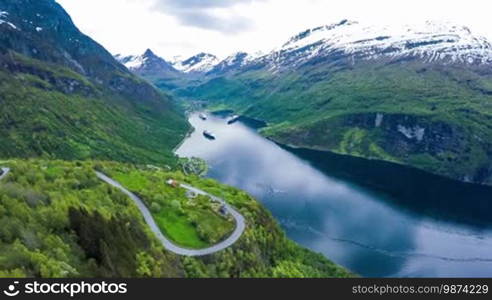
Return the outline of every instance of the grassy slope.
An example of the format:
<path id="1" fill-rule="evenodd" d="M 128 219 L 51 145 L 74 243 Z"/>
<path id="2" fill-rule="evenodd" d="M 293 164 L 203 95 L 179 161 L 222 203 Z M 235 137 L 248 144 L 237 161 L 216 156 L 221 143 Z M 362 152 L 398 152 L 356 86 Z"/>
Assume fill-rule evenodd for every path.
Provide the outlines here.
<path id="1" fill-rule="evenodd" d="M 84 77 L 65 68 L 14 54 L 10 58 L 16 66 L 15 72 L 0 69 L 0 157 L 36 157 L 74 159 L 94 158 L 133 162 L 170 163 L 176 162 L 170 150 L 179 143 L 188 129 L 188 125 L 182 116 L 169 106 L 169 100 L 163 95 L 160 109 L 144 101 L 138 102 L 129 101 L 109 92 L 101 86 L 91 83 Z M 76 86 L 71 91 L 70 86 Z"/>
<path id="2" fill-rule="evenodd" d="M 185 176 L 178 172 L 162 171 L 122 164 L 85 161 L 71 162 L 47 160 L 11 160 L 0 162 L 1 166 L 9 166 L 13 170 L 0 184 L 0 277 L 23 276 L 48 277 L 250 277 L 308 277 L 349 276 L 347 272 L 322 257 L 300 247 L 287 239 L 269 213 L 247 194 L 234 188 L 223 186 L 212 180 Z M 224 251 L 202 258 L 189 258 L 179 257 L 163 249 L 146 226 L 139 212 L 130 199 L 120 192 L 97 179 L 94 173 L 93 168 L 104 169 L 107 173 L 126 171 L 142 177 L 142 181 L 170 176 L 190 183 L 210 192 L 222 196 L 241 211 L 247 220 L 248 227 L 241 239 L 233 246 Z M 172 192 L 167 190 L 160 194 L 165 198 L 172 196 Z"/>
<path id="3" fill-rule="evenodd" d="M 328 67 L 305 67 L 295 72 L 272 75 L 257 71 L 226 78 L 219 78 L 197 87 L 182 92 L 181 96 L 212 100 L 212 107 L 231 108 L 252 117 L 267 121 L 271 125 L 264 130 L 264 134 L 282 143 L 365 157 L 404 163 L 436 173 L 459 179 L 476 177 L 476 181 L 492 183 L 492 175 L 487 178 L 487 169 L 492 170 L 492 75 L 488 72 L 479 73 L 462 68 L 431 66 L 417 63 L 383 65 L 360 64 L 353 68 L 333 71 Z M 410 140 L 406 141 L 396 130 L 399 124 L 409 127 L 419 126 L 427 128 L 429 142 L 419 144 Z M 376 113 L 382 113 L 387 117 L 380 128 L 375 128 Z M 439 141 L 439 134 L 448 141 Z"/>
<path id="4" fill-rule="evenodd" d="M 219 212 L 220 206 L 213 205 L 209 198 L 201 196 L 191 200 L 187 198 L 183 189 L 179 189 L 173 188 L 165 182 L 175 174 L 163 172 L 136 170 L 121 167 L 117 170 L 108 170 L 107 173 L 133 192 L 139 195 L 147 204 L 162 231 L 175 242 L 182 246 L 192 248 L 204 248 L 217 243 L 228 235 L 234 229 L 234 224 L 233 220 L 222 217 Z"/>

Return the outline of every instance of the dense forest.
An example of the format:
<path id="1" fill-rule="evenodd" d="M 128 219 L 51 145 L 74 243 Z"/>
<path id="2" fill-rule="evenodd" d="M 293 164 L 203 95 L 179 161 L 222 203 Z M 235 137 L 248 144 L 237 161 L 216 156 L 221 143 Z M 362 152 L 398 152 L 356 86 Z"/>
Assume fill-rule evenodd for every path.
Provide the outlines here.
<path id="1" fill-rule="evenodd" d="M 244 192 L 194 175 L 185 176 L 182 172 L 147 165 L 142 166 L 112 162 L 86 161 L 32 160 L 11 160 L 1 162 L 2 166 L 11 167 L 11 171 L 0 183 L 0 272 L 0 277 L 199 277 L 339 277 L 352 276 L 349 272 L 325 259 L 322 255 L 313 253 L 288 240 L 270 214 L 256 201 Z M 181 192 L 169 186 L 156 188 L 161 181 L 168 178 L 191 184 L 223 198 L 238 209 L 247 221 L 247 229 L 238 242 L 226 250 L 205 257 L 188 257 L 178 256 L 164 249 L 145 224 L 139 210 L 127 196 L 97 178 L 94 170 L 99 170 L 123 179 L 121 173 L 140 178 L 140 184 L 127 187 L 140 192 L 147 201 L 160 201 L 161 209 L 176 206 L 176 202 L 161 199 L 176 199 L 180 205 L 184 205 Z M 191 218 L 184 207 L 175 213 L 184 219 Z"/>

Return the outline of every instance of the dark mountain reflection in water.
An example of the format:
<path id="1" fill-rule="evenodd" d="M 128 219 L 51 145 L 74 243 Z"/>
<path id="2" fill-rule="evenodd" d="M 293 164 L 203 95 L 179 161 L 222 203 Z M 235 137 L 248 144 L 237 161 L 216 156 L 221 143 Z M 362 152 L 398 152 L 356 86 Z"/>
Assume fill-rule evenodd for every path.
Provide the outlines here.
<path id="1" fill-rule="evenodd" d="M 281 147 L 262 137 L 253 129 L 240 122 L 230 125 L 222 117 L 211 117 L 205 122 L 196 115 L 191 115 L 190 121 L 196 130 L 176 152 L 181 156 L 204 158 L 210 165 L 209 176 L 222 182 L 245 190 L 254 196 L 268 208 L 293 240 L 364 276 L 481 277 L 492 277 L 492 206 L 486 200 L 492 197 L 492 188 L 462 184 L 398 165 L 376 162 L 312 151 Z M 215 141 L 206 140 L 201 133 L 208 129 L 218 137 Z"/>

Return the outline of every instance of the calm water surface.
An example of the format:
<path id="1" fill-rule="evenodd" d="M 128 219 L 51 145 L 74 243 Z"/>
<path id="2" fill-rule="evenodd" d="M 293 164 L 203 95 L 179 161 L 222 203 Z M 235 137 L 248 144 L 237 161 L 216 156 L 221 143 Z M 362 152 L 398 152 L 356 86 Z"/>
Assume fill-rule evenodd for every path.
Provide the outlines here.
<path id="1" fill-rule="evenodd" d="M 186 157 L 196 156 L 205 159 L 210 165 L 209 177 L 247 191 L 264 204 L 275 216 L 290 238 L 363 276 L 434 277 L 492 277 L 492 194 L 492 188 L 463 184 L 397 165 L 305 150 L 284 148 L 262 137 L 252 128 L 240 122 L 230 125 L 221 117 L 211 117 L 204 122 L 196 115 L 190 116 L 190 121 L 196 130 L 177 151 L 178 155 Z M 208 140 L 201 133 L 208 129 L 218 137 L 215 141 Z"/>

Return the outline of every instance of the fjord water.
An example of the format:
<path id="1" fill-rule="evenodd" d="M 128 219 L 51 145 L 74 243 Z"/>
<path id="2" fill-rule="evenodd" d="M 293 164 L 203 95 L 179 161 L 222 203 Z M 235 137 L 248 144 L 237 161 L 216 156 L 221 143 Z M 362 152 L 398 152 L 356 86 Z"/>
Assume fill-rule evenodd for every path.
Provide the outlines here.
<path id="1" fill-rule="evenodd" d="M 312 151 L 282 147 L 262 137 L 252 128 L 240 122 L 228 125 L 225 118 L 210 116 L 205 122 L 195 114 L 190 116 L 190 121 L 196 130 L 177 151 L 178 155 L 185 157 L 199 157 L 205 159 L 210 167 L 208 176 L 246 191 L 253 195 L 271 211 L 291 239 L 306 247 L 323 254 L 333 261 L 363 276 L 388 277 L 492 277 L 492 188 L 475 185 L 464 184 L 398 165 Z M 205 129 L 216 135 L 216 140 L 206 139 L 202 134 Z"/>

